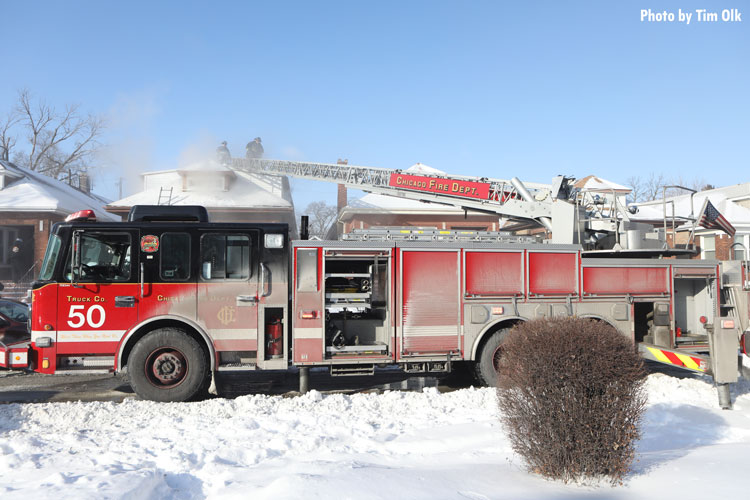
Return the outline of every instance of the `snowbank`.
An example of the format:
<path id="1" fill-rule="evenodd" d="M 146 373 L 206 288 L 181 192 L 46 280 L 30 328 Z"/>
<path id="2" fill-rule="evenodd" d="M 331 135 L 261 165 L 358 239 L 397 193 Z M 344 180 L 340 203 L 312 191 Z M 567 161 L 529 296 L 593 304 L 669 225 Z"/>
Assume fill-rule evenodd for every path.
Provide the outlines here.
<path id="1" fill-rule="evenodd" d="M 122 403 L 55 403 L 0 406 L 0 496 L 3 500 L 36 496 L 48 498 L 358 498 L 430 498 L 608 498 L 719 497 L 743 491 L 744 459 L 750 455 L 750 383 L 739 384 L 734 412 L 718 410 L 715 391 L 709 382 L 654 374 L 646 381 L 650 400 L 636 468 L 624 487 L 599 489 L 549 482 L 525 473 L 519 458 L 514 455 L 498 423 L 494 392 L 489 389 L 467 389 L 443 394 L 432 388 L 420 392 L 388 392 L 383 394 L 323 395 L 317 392 L 294 398 L 258 395 L 185 404 L 160 404 L 129 399 Z"/>

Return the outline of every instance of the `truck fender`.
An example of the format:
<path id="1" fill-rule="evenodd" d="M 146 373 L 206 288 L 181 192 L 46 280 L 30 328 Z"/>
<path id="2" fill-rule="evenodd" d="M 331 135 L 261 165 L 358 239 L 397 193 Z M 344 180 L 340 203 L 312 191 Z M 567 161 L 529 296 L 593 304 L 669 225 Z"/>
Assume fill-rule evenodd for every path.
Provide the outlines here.
<path id="1" fill-rule="evenodd" d="M 182 323 L 196 331 L 201 337 L 209 353 L 211 372 L 215 371 L 216 366 L 216 354 L 214 346 L 207 333 L 195 322 L 180 316 L 166 315 L 161 315 L 146 319 L 130 329 L 126 335 L 121 339 L 117 349 L 116 364 L 115 368 L 117 372 L 122 372 L 122 365 L 123 355 L 127 347 L 131 346 L 132 339 L 150 325 L 158 321 L 168 321 L 173 324 L 178 323 Z"/>
<path id="2" fill-rule="evenodd" d="M 620 328 L 618 328 L 618 326 L 608 319 L 604 317 L 598 315 L 592 314 L 585 314 L 581 315 L 577 315 L 577 317 L 585 319 L 591 319 L 603 322 L 613 327 L 616 331 L 620 332 Z"/>
<path id="3" fill-rule="evenodd" d="M 492 332 L 496 331 L 498 326 L 501 326 L 504 322 L 509 327 L 519 322 L 523 322 L 528 321 L 528 318 L 517 316 L 505 316 L 486 325 L 477 337 L 472 347 L 470 360 L 476 360 L 479 347 L 482 343 Z"/>

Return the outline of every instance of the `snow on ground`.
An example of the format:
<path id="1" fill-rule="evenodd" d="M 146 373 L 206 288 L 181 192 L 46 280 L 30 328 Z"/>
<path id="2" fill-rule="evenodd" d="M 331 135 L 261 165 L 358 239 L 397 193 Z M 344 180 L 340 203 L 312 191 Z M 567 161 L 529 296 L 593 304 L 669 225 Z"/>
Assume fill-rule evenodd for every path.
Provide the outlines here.
<path id="1" fill-rule="evenodd" d="M 750 455 L 750 382 L 744 381 L 735 386 L 735 410 L 723 411 L 718 408 L 716 390 L 703 379 L 679 379 L 655 373 L 646 380 L 650 400 L 635 469 L 623 486 L 595 488 L 547 481 L 526 473 L 520 459 L 514 455 L 498 423 L 495 396 L 491 389 L 466 389 L 444 394 L 431 387 L 421 392 L 387 392 L 383 394 L 325 395 L 315 392 L 292 398 L 258 395 L 180 404 L 162 404 L 131 399 L 123 402 L 20 404 L 0 405 L 0 499 L 50 498 L 255 498 L 259 499 L 334 498 L 484 499 L 489 498 L 722 498 L 745 491 L 746 460 Z"/>

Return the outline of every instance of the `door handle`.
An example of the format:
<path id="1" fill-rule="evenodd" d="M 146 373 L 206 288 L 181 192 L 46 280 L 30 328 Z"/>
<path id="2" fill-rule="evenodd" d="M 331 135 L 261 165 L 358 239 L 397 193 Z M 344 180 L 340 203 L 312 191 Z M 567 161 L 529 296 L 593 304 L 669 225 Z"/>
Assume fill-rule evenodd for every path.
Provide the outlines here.
<path id="1" fill-rule="evenodd" d="M 267 297 L 271 292 L 266 293 L 265 289 L 266 285 L 267 274 L 270 274 L 267 269 L 264 263 L 260 261 L 260 268 L 261 272 L 260 274 L 259 297 Z M 270 281 L 269 284 L 270 286 Z"/>
<path id="2" fill-rule="evenodd" d="M 131 308 L 135 306 L 135 296 L 115 296 L 115 307 L 122 307 Z"/>
<path id="3" fill-rule="evenodd" d="M 248 295 L 238 295 L 236 298 L 237 303 L 249 303 L 250 305 L 254 305 L 258 302 L 258 298 L 256 296 Z"/>

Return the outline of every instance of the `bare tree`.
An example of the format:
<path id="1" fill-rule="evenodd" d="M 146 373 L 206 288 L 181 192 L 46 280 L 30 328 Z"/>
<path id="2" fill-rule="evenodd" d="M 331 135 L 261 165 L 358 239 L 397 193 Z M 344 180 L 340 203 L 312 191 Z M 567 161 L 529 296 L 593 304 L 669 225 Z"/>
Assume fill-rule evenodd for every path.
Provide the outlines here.
<path id="1" fill-rule="evenodd" d="M 310 216 L 309 225 L 310 236 L 316 236 L 321 238 L 325 237 L 328 231 L 336 219 L 338 214 L 336 206 L 326 204 L 324 201 L 317 201 L 309 204 L 303 213 Z"/>
<path id="2" fill-rule="evenodd" d="M 712 185 L 707 183 L 707 181 L 703 178 L 696 177 L 689 179 L 681 175 L 676 176 L 678 177 L 673 178 L 672 184 L 692 189 L 699 191 L 710 189 L 715 189 Z M 684 194 L 684 191 L 680 190 L 680 194 Z"/>
<path id="3" fill-rule="evenodd" d="M 27 89 L 19 90 L 17 106 L 9 112 L 5 120 L 0 123 L 0 158 L 10 160 L 19 165 L 58 179 L 72 176 L 87 171 L 91 167 L 90 160 L 100 146 L 99 139 L 103 131 L 104 123 L 101 117 L 94 115 L 82 115 L 77 105 L 68 105 L 60 112 L 42 100 L 34 98 Z M 18 143 L 18 135 L 22 135 L 26 142 Z"/>
<path id="4" fill-rule="evenodd" d="M 687 180 L 681 176 L 674 178 L 668 178 L 661 174 L 651 173 L 647 177 L 631 176 L 626 180 L 626 184 L 631 188 L 631 192 L 628 197 L 630 202 L 644 202 L 662 198 L 665 193 L 665 187 L 667 197 L 685 194 L 686 191 L 668 186 L 680 186 L 690 188 L 699 191 L 714 188 L 703 179 L 697 178 L 691 180 Z"/>
<path id="5" fill-rule="evenodd" d="M 17 124 L 19 120 L 17 116 L 13 113 L 9 113 L 0 128 L 0 159 L 7 161 L 10 161 L 10 153 L 17 141 L 11 131 Z"/>

